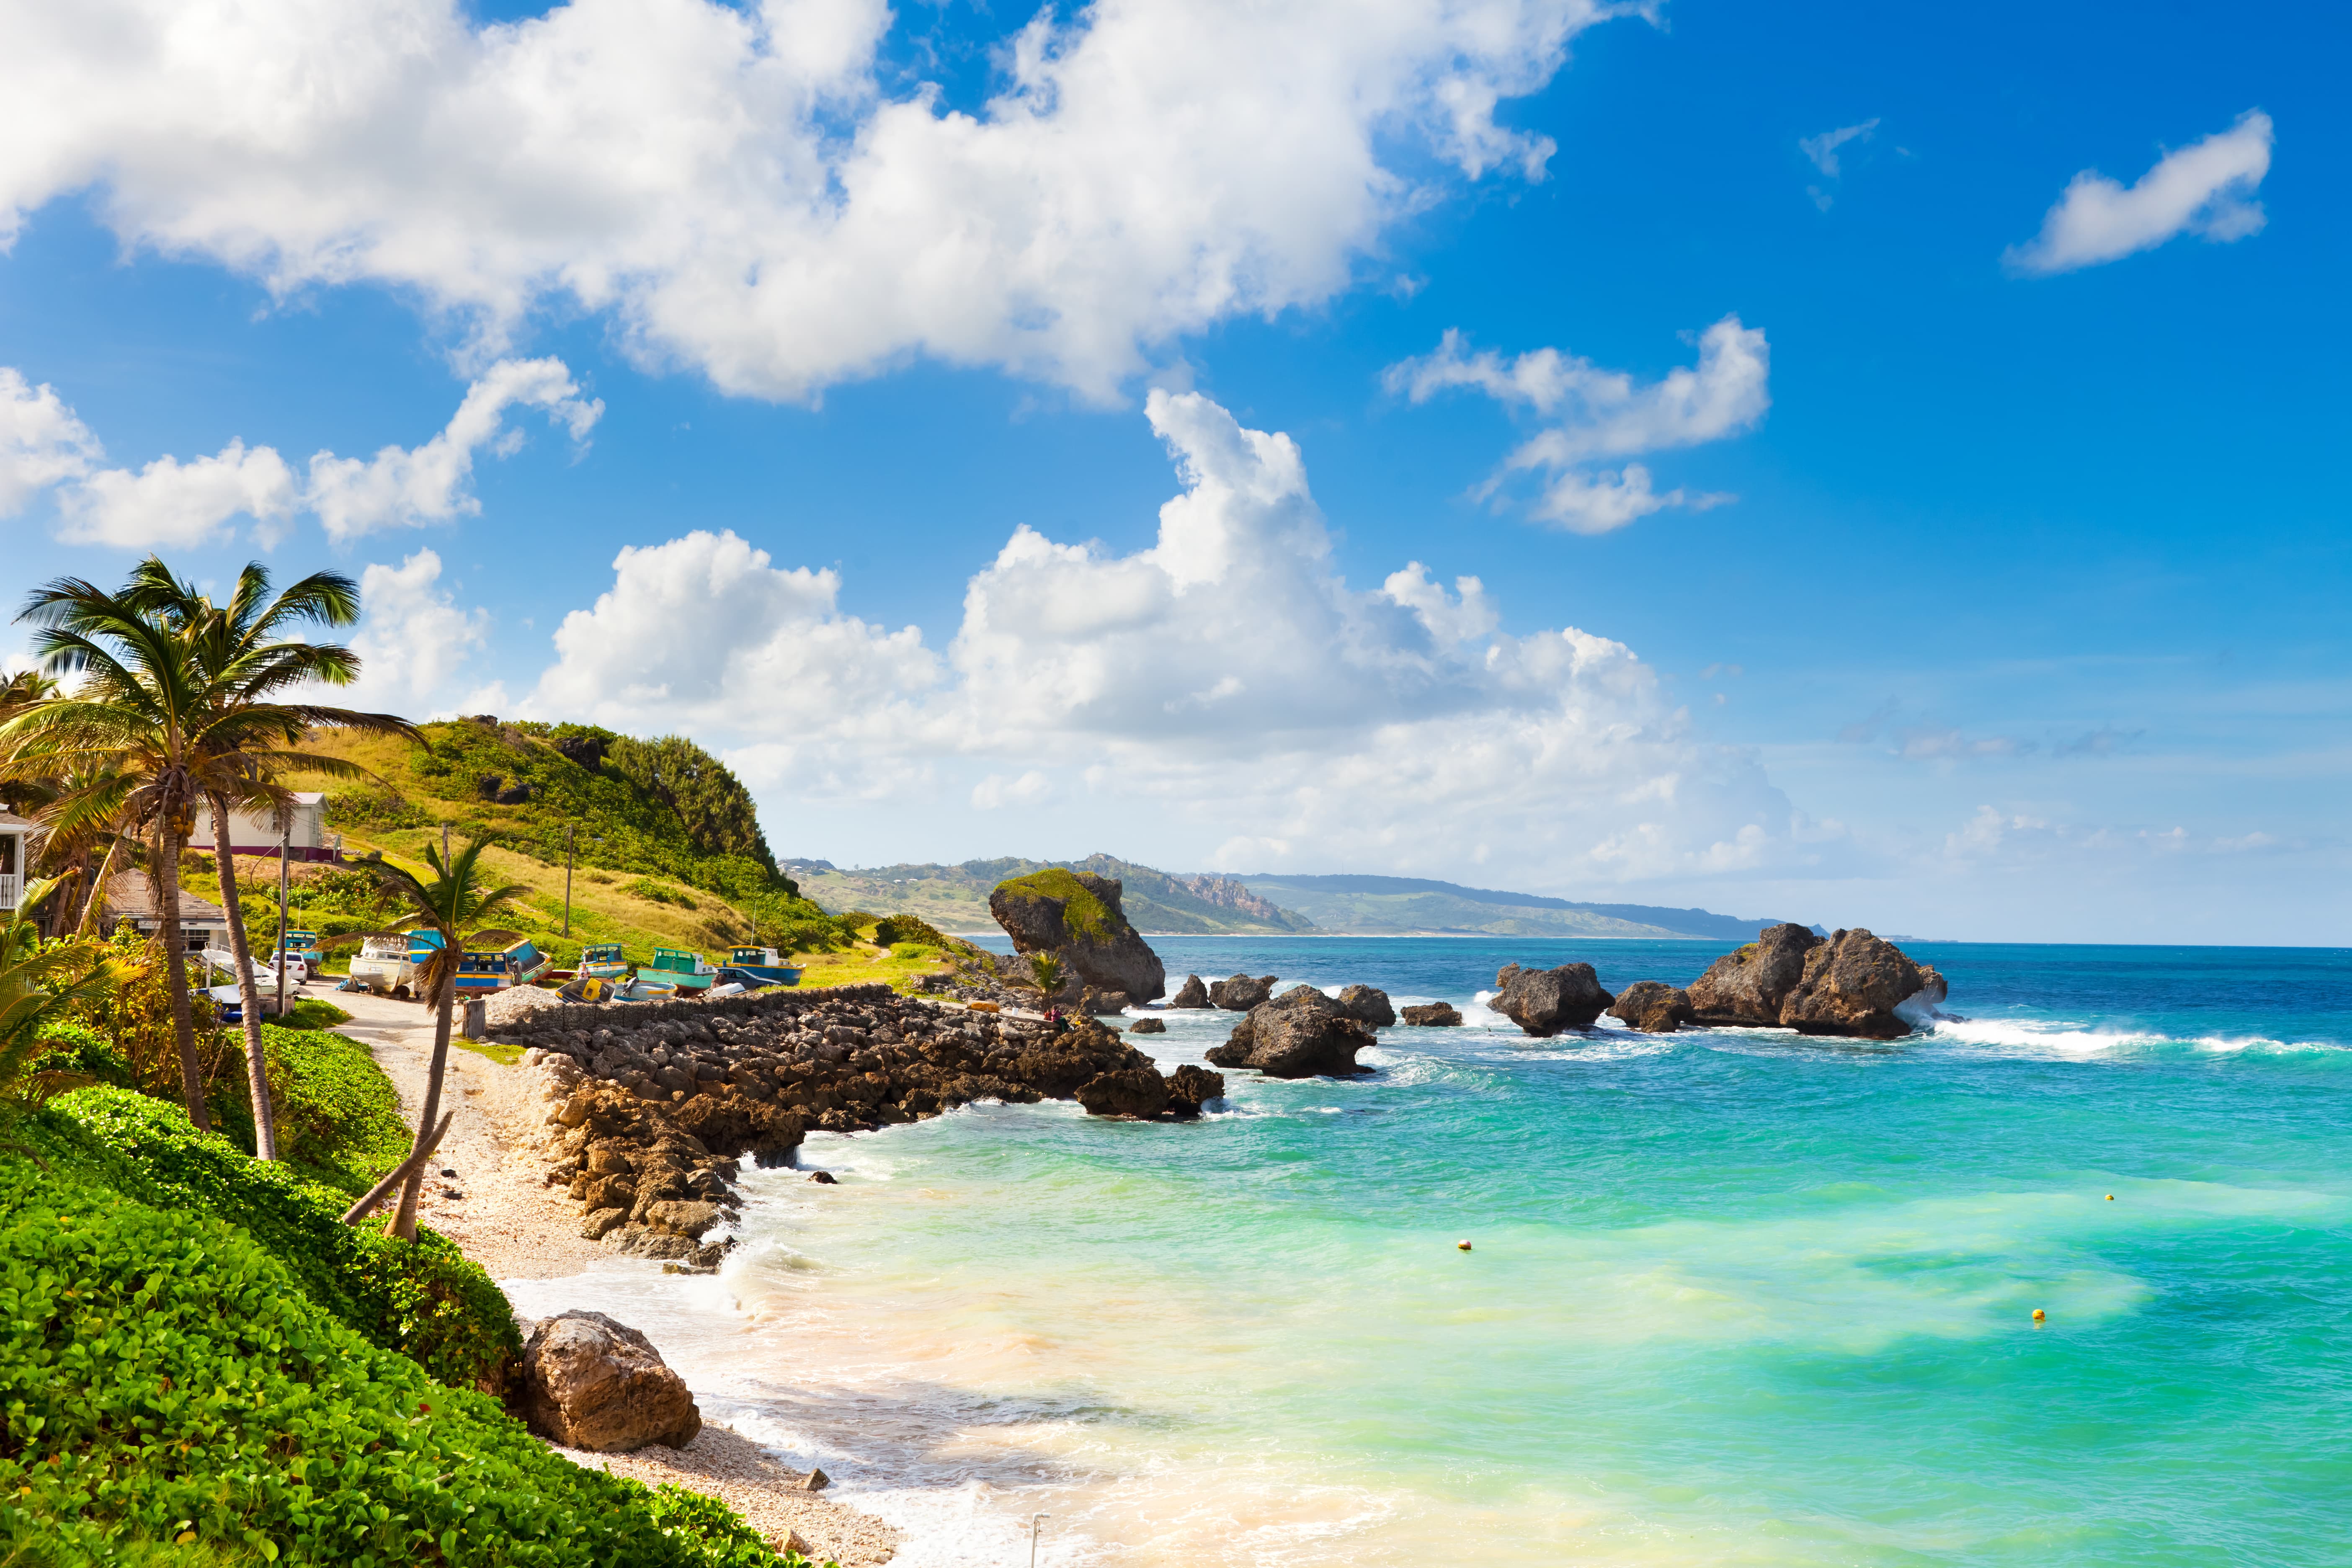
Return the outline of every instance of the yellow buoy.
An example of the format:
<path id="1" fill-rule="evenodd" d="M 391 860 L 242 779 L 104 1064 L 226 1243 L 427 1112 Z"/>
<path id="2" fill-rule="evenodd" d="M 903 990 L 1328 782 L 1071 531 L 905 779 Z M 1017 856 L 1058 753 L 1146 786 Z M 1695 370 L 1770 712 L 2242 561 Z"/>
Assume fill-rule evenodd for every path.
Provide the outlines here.
<path id="1" fill-rule="evenodd" d="M 1472 1244 L 1469 1240 L 1465 1239 L 1457 1243 L 1458 1249 L 1466 1252 L 1472 1250 Z"/>
<path id="2" fill-rule="evenodd" d="M 2115 1196 L 2112 1193 L 2105 1195 L 2105 1201 L 2115 1201 Z"/>
<path id="3" fill-rule="evenodd" d="M 2032 1311 L 2032 1320 L 2038 1322 L 2045 1321 L 2045 1312 L 2042 1309 L 2037 1308 Z"/>

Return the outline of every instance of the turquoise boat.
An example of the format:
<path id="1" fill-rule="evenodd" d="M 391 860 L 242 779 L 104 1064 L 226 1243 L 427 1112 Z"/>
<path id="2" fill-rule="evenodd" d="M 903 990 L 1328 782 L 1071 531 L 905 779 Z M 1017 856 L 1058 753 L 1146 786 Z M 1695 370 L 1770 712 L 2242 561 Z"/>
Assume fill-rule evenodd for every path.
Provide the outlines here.
<path id="1" fill-rule="evenodd" d="M 531 984 L 550 967 L 550 961 L 527 938 L 496 952 L 468 951 L 461 954 L 455 984 L 460 993 L 478 994 Z"/>
<path id="2" fill-rule="evenodd" d="M 718 971 L 698 953 L 677 950 L 656 948 L 651 965 L 640 972 L 645 977 L 659 983 L 666 983 L 681 990 L 701 991 L 709 989 L 716 981 Z"/>
<path id="3" fill-rule="evenodd" d="M 742 972 L 754 979 L 769 984 L 797 984 L 803 973 L 802 967 L 787 964 L 773 947 L 737 946 L 730 949 L 730 960 L 725 969 Z"/>
<path id="4" fill-rule="evenodd" d="M 621 943 L 602 943 L 584 946 L 576 973 L 579 978 L 605 980 L 617 979 L 626 974 L 632 966 L 625 960 Z"/>

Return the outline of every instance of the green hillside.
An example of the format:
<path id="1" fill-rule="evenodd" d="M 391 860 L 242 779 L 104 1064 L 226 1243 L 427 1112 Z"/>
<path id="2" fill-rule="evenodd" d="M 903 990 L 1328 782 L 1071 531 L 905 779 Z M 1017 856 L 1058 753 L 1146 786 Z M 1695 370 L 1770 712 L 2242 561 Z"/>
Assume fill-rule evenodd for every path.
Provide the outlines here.
<path id="1" fill-rule="evenodd" d="M 658 945 L 709 951 L 751 940 L 788 950 L 823 951 L 843 945 L 843 933 L 777 867 L 748 794 L 724 765 L 680 738 L 642 742 L 584 725 L 465 720 L 423 725 L 427 748 L 385 737 L 323 731 L 316 747 L 362 764 L 384 781 L 382 786 L 295 779 L 294 786 L 326 790 L 328 828 L 350 856 L 375 849 L 413 864 L 447 825 L 453 841 L 480 831 L 495 835 L 497 872 L 530 889 L 518 928 L 566 962 L 587 942 L 620 942 L 641 962 Z M 370 928 L 383 918 L 362 872 L 321 867 L 298 868 L 294 923 L 330 933 Z M 275 866 L 239 864 L 249 890 L 244 900 L 257 932 L 275 932 Z M 562 936 L 567 835 L 573 860 L 571 935 Z"/>
<path id="2" fill-rule="evenodd" d="M 1001 881 L 1055 867 L 1100 874 L 1123 883 L 1123 910 L 1132 925 L 1146 934 L 1276 933 L 1313 929 L 1314 921 L 1256 895 L 1233 879 L 1207 876 L 1181 878 L 1101 853 L 1076 861 L 1038 861 L 1014 858 L 971 860 L 956 865 L 914 864 L 844 870 L 814 863 L 795 863 L 792 869 L 804 893 L 829 911 L 904 910 L 947 931 L 993 934 L 998 929 L 986 906 L 990 891 Z"/>
<path id="3" fill-rule="evenodd" d="M 1703 938 L 1713 941 L 1747 942 L 1772 920 L 1749 921 L 1701 910 L 1632 904 L 1584 903 L 1539 895 L 1476 889 L 1431 879 L 1358 875 L 1306 876 L 1253 875 L 1235 879 L 1260 895 L 1303 912 L 1321 930 L 1360 934 L 1460 933 L 1615 939 Z"/>

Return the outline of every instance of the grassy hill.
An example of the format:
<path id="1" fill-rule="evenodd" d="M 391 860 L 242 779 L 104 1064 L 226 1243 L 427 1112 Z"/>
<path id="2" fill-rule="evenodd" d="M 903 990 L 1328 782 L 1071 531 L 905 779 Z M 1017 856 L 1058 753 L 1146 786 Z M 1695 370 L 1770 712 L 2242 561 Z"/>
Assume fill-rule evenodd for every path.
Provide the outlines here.
<path id="1" fill-rule="evenodd" d="M 1747 942 L 1773 920 L 1742 920 L 1701 910 L 1647 905 L 1580 902 L 1538 895 L 1476 889 L 1430 879 L 1360 875 L 1309 876 L 1253 875 L 1235 879 L 1255 892 L 1302 912 L 1322 930 L 1362 934 L 1464 933 L 1626 939 L 1690 937 Z"/>
<path id="2" fill-rule="evenodd" d="M 852 940 L 779 868 L 761 833 L 748 795 L 723 765 L 684 741 L 639 742 L 584 726 L 464 721 L 423 725 L 430 748 L 383 737 L 325 731 L 316 747 L 369 768 L 383 784 L 362 786 L 319 778 L 289 782 L 328 793 L 327 823 L 348 856 L 376 849 L 412 866 L 447 826 L 453 843 L 482 831 L 499 839 L 487 857 L 499 876 L 530 889 L 517 926 L 564 963 L 574 960 L 583 942 L 619 942 L 640 962 L 659 945 L 709 952 L 740 941 L 805 952 L 844 949 Z M 296 868 L 295 924 L 327 932 L 368 929 L 384 919 L 362 871 L 323 866 Z M 240 864 L 249 921 L 262 939 L 275 931 L 276 865 L 251 858 Z M 566 835 L 574 861 L 569 936 L 563 934 Z"/>
<path id="3" fill-rule="evenodd" d="M 988 910 L 988 895 L 1000 881 L 1054 867 L 1091 872 L 1123 883 L 1123 912 L 1139 931 L 1150 934 L 1275 933 L 1312 929 L 1314 921 L 1257 896 L 1233 879 L 1206 876 L 1182 878 L 1099 853 L 1082 860 L 1044 862 L 1014 858 L 970 860 L 957 865 L 913 864 L 846 870 L 803 861 L 790 868 L 805 894 L 828 910 L 906 910 L 947 931 L 995 933 L 999 930 Z"/>

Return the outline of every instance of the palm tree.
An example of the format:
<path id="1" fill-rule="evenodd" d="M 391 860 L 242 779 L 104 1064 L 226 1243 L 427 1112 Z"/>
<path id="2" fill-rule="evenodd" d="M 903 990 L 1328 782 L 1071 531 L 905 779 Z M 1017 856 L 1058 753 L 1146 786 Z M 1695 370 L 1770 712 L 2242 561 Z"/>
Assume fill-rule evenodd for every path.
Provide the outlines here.
<path id="1" fill-rule="evenodd" d="M 124 596 L 190 640 L 209 684 L 215 716 L 197 744 L 211 761 L 204 796 L 213 822 L 215 866 L 239 988 L 258 1158 L 276 1159 L 274 1127 L 261 1036 L 259 995 L 229 843 L 232 811 L 242 806 L 257 816 L 282 813 L 293 805 L 281 779 L 292 773 L 381 783 L 372 773 L 345 759 L 298 750 L 311 727 L 354 729 L 423 740 L 413 725 L 393 716 L 272 700 L 310 684 L 345 685 L 357 675 L 360 660 L 347 647 L 286 638 L 282 634 L 306 622 L 342 627 L 357 621 L 361 604 L 356 583 L 339 572 L 314 573 L 271 598 L 269 572 L 258 563 L 247 563 L 227 602 L 217 606 L 152 556 L 135 568 Z"/>
<path id="2" fill-rule="evenodd" d="M 357 606 L 348 578 L 327 573 L 297 584 L 265 611 L 257 606 L 268 580 L 254 567 L 239 579 L 239 599 L 255 601 L 232 617 L 186 589 L 151 557 L 114 595 L 86 581 L 60 577 L 31 595 L 18 618 L 40 626 L 35 650 L 46 671 L 77 673 L 83 679 L 72 693 L 36 703 L 0 727 L 0 781 L 80 776 L 118 794 L 119 830 L 151 841 L 151 862 L 186 1104 L 196 1127 L 209 1128 L 181 939 L 178 866 L 199 802 L 212 805 L 225 826 L 220 802 L 283 801 L 279 774 L 289 772 L 358 773 L 348 762 L 301 752 L 296 746 L 310 726 L 349 722 L 415 735 L 403 720 L 270 699 L 303 679 L 347 682 L 360 663 L 346 648 L 267 641 L 269 630 L 301 618 L 345 624 Z M 243 963 L 249 1085 L 255 1101 L 257 1152 L 274 1159 L 274 1134 L 250 965 Z M 223 878 L 235 942 L 243 942 L 232 871 Z M 233 625 L 251 634 L 241 654 Z"/>
<path id="3" fill-rule="evenodd" d="M 467 946 L 517 941 L 516 932 L 468 930 L 489 918 L 509 912 L 529 889 L 519 883 L 488 888 L 481 858 L 488 840 L 474 837 L 446 860 L 428 843 L 424 855 L 434 878 L 429 881 L 380 858 L 365 862 L 383 892 L 405 913 L 394 922 L 394 931 L 435 933 L 440 947 L 419 971 L 415 981 L 422 999 L 436 1008 L 436 1034 L 424 1100 L 392 1234 L 413 1241 L 428 1142 L 435 1138 L 450 1036 L 458 959 Z"/>

